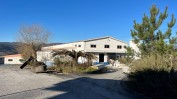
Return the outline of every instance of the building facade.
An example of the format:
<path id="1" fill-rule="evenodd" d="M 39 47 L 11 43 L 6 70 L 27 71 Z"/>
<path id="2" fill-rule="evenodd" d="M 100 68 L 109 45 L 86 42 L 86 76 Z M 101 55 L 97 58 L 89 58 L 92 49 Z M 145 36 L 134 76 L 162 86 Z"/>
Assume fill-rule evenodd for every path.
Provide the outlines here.
<path id="1" fill-rule="evenodd" d="M 21 54 L 12 54 L 14 55 L 9 55 L 3 56 L 4 58 L 4 64 L 22 64 L 23 63 L 23 59 Z"/>
<path id="2" fill-rule="evenodd" d="M 90 52 L 94 54 L 97 58 L 97 60 L 92 60 L 95 62 L 108 62 L 110 58 L 111 59 L 116 59 L 121 57 L 125 55 L 126 51 L 125 47 L 129 46 L 128 45 L 127 43 L 120 40 L 116 39 L 112 37 L 106 36 L 108 37 L 97 38 L 86 40 L 74 42 L 58 45 L 43 47 L 40 52 L 39 50 L 37 53 L 37 59 L 38 61 L 51 60 L 52 58 L 52 53 L 50 53 L 54 50 L 65 49 L 69 50 L 82 51 L 88 53 L 86 52 Z"/>

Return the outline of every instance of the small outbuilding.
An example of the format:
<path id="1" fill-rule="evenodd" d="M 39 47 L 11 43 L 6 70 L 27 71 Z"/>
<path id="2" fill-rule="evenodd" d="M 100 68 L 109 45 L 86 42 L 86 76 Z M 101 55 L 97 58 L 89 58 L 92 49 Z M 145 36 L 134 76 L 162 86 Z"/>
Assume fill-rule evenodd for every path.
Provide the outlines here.
<path id="1" fill-rule="evenodd" d="M 12 54 L 14 55 L 9 55 L 3 56 L 4 58 L 4 64 L 23 64 L 23 59 L 21 54 Z"/>

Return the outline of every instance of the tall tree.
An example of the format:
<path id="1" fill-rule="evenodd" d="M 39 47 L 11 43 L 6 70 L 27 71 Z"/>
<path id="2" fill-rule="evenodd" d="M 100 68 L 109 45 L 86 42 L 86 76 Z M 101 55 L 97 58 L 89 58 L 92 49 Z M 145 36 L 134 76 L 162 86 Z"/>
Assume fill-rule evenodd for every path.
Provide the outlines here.
<path id="1" fill-rule="evenodd" d="M 47 43 L 49 38 L 50 32 L 49 32 L 42 27 L 43 26 L 37 25 L 32 25 L 30 26 L 24 26 L 20 28 L 18 36 L 18 41 L 23 43 L 24 44 L 23 46 L 19 46 L 18 48 L 20 53 L 22 53 L 22 55 L 26 58 L 30 58 L 28 57 L 33 56 L 35 62 L 36 60 L 37 62 L 37 56 L 36 52 L 40 50 L 44 43 Z"/>
<path id="2" fill-rule="evenodd" d="M 165 31 L 160 30 L 160 27 L 164 21 L 168 16 L 167 12 L 168 8 L 167 6 L 164 11 L 159 14 L 159 8 L 156 7 L 156 5 L 152 5 L 152 7 L 150 9 L 150 16 L 147 16 L 145 13 L 142 19 L 142 23 L 137 23 L 134 19 L 134 28 L 135 29 L 131 30 L 131 34 L 134 40 L 134 44 L 135 42 L 138 46 L 140 50 L 142 55 L 144 55 L 148 54 L 152 52 L 163 54 L 167 52 L 171 52 L 175 43 L 176 43 L 176 39 L 175 37 L 171 37 L 172 27 L 175 25 L 176 19 L 175 20 L 173 13 L 172 16 L 171 20 L 168 24 L 167 22 L 167 30 Z"/>

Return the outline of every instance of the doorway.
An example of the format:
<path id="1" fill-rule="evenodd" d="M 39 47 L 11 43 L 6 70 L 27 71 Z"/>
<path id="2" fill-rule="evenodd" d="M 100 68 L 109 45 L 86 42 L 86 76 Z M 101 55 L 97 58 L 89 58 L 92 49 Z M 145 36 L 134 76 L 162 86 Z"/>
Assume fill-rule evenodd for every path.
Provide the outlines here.
<path id="1" fill-rule="evenodd" d="M 104 62 L 104 54 L 99 54 L 99 62 Z"/>

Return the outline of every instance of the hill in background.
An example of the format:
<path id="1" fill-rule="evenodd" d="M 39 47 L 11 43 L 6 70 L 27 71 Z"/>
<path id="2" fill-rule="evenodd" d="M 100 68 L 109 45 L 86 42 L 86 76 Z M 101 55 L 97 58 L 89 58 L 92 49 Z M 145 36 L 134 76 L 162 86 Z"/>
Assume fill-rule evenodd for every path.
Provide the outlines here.
<path id="1" fill-rule="evenodd" d="M 0 56 L 8 55 L 13 54 L 17 54 L 18 52 L 16 48 L 18 46 L 22 44 L 23 43 L 17 42 L 0 42 Z M 43 45 L 45 46 L 49 46 L 62 44 L 64 43 L 50 43 L 48 44 Z"/>

